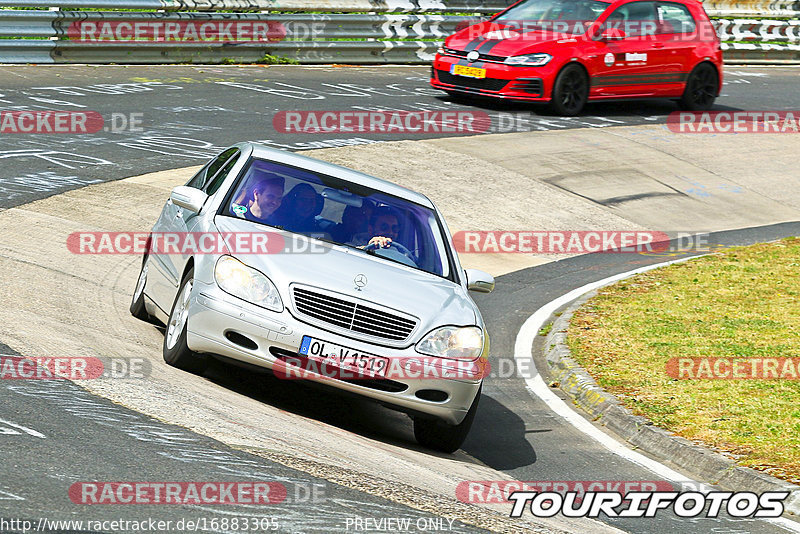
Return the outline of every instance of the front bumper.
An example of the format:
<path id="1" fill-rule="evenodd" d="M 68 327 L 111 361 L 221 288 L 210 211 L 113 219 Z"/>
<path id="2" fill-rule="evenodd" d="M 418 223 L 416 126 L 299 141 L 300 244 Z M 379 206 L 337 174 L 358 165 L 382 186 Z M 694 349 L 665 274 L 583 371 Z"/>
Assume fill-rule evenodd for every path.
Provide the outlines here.
<path id="1" fill-rule="evenodd" d="M 285 357 L 295 360 L 305 358 L 297 355 L 304 336 L 309 336 L 359 351 L 402 361 L 422 357 L 412 348 L 390 348 L 348 337 L 300 321 L 287 310 L 279 313 L 271 312 L 225 293 L 214 284 L 206 284 L 196 280 L 191 301 L 187 326 L 187 343 L 190 350 L 220 355 L 268 369 L 285 369 Z M 391 376 L 391 380 L 347 380 L 304 371 L 302 378 L 307 379 L 376 400 L 393 408 L 413 414 L 437 418 L 452 424 L 458 424 L 463 420 L 480 387 L 481 378 L 443 378 L 444 373 L 420 378 L 412 378 Z M 419 396 L 432 397 L 430 391 L 438 392 L 434 397 L 441 398 L 446 394 L 445 400 L 427 400 Z M 287 373 L 275 373 L 280 377 L 286 377 Z"/>
<path id="2" fill-rule="evenodd" d="M 541 67 L 531 67 L 509 66 L 504 64 L 485 61 L 468 62 L 463 58 L 446 55 L 437 54 L 433 63 L 430 82 L 432 87 L 446 91 L 512 100 L 539 102 L 550 101 L 553 82 L 557 71 L 553 60 Z M 453 65 L 475 66 L 486 69 L 486 78 L 480 79 L 454 75 L 450 72 Z"/>

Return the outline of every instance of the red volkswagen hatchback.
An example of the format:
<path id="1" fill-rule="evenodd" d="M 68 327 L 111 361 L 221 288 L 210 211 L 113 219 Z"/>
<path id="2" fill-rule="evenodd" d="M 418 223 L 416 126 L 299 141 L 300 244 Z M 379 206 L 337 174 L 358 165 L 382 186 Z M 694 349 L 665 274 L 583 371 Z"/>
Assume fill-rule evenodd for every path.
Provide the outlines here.
<path id="1" fill-rule="evenodd" d="M 678 100 L 682 108 L 695 111 L 710 109 L 722 86 L 722 54 L 719 39 L 701 3 L 696 0 L 522 0 L 487 21 L 463 29 L 447 38 L 434 60 L 430 85 L 453 95 L 476 95 L 523 101 L 548 102 L 556 113 L 576 116 L 588 101 L 616 99 L 665 97 Z"/>

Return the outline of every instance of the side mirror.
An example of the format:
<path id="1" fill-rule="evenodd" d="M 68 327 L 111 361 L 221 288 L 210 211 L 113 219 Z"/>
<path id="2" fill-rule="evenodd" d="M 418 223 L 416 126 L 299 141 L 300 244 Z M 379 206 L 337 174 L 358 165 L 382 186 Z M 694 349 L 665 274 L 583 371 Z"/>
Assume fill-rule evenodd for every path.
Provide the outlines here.
<path id="1" fill-rule="evenodd" d="M 467 279 L 468 289 L 472 291 L 483 293 L 488 293 L 492 292 L 495 286 L 495 281 L 493 277 L 487 273 L 476 269 L 466 269 L 465 271 Z"/>
<path id="2" fill-rule="evenodd" d="M 189 186 L 178 186 L 173 189 L 170 195 L 170 200 L 176 205 L 185 209 L 198 214 L 208 197 L 203 191 Z"/>
<path id="3" fill-rule="evenodd" d="M 600 41 L 606 42 L 624 40 L 627 36 L 626 32 L 617 28 L 607 28 L 601 33 L 600 37 Z"/>

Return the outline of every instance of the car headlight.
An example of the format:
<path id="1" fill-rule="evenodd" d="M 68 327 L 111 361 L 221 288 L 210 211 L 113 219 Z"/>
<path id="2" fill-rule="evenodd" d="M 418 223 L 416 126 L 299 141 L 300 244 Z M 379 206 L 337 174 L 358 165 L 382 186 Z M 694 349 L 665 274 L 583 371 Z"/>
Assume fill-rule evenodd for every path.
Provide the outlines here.
<path id="1" fill-rule="evenodd" d="M 475 360 L 481 355 L 483 347 L 483 333 L 481 329 L 475 326 L 466 327 L 446 326 L 434 330 L 426 335 L 416 346 L 416 350 L 421 353 L 442 358 L 464 360 Z"/>
<path id="2" fill-rule="evenodd" d="M 446 53 L 446 49 L 443 47 L 439 47 L 437 50 L 437 54 L 442 55 Z"/>
<path id="3" fill-rule="evenodd" d="M 536 54 L 531 54 L 516 56 L 512 56 L 507 58 L 504 63 L 508 65 L 517 66 L 542 66 L 547 64 L 552 59 L 551 55 L 544 53 L 534 53 Z"/>
<path id="4" fill-rule="evenodd" d="M 283 310 L 283 305 L 279 294 L 273 283 L 262 273 L 245 265 L 231 256 L 223 256 L 216 263 L 214 274 L 218 286 L 225 292 L 254 304 L 273 311 L 279 312 Z"/>

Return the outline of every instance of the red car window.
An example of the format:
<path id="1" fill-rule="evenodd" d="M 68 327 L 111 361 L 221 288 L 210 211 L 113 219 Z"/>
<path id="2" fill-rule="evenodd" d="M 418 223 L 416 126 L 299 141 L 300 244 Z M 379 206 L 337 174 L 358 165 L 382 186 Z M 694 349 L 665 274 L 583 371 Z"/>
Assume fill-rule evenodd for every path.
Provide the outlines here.
<path id="1" fill-rule="evenodd" d="M 658 3 L 658 9 L 659 25 L 658 33 L 667 34 L 680 33 L 678 34 L 694 33 L 696 28 L 696 24 L 691 14 L 686 6 L 676 3 Z"/>

